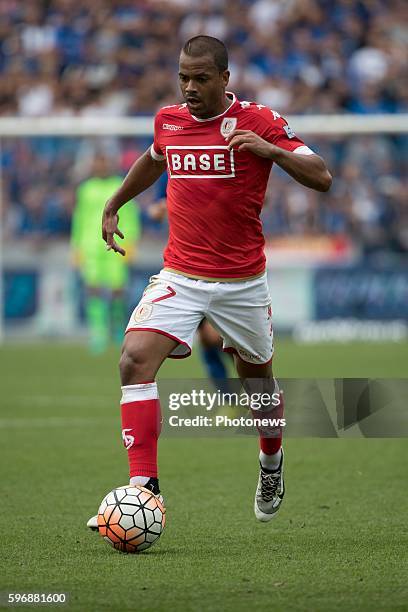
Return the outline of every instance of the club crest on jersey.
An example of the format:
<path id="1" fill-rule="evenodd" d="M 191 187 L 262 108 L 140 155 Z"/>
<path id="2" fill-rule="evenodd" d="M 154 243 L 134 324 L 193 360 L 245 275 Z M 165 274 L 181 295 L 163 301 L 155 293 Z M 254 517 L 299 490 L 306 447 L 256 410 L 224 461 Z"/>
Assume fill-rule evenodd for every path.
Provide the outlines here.
<path id="1" fill-rule="evenodd" d="M 237 118 L 225 117 L 222 122 L 220 128 L 221 136 L 226 137 L 234 131 L 236 127 L 237 123 Z"/>

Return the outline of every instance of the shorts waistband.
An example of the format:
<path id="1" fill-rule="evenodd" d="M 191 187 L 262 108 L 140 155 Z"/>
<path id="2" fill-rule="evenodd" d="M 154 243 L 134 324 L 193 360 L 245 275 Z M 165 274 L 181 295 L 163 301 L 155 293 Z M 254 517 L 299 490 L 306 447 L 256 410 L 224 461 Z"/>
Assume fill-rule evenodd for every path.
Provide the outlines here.
<path id="1" fill-rule="evenodd" d="M 220 278 L 208 277 L 197 275 L 190 274 L 185 272 L 170 268 L 164 266 L 163 271 L 164 271 L 179 275 L 195 280 L 203 280 L 209 282 L 223 282 L 227 283 L 247 281 L 256 279 L 262 277 L 265 273 L 265 269 L 261 272 L 255 275 L 245 277 L 235 278 Z"/>

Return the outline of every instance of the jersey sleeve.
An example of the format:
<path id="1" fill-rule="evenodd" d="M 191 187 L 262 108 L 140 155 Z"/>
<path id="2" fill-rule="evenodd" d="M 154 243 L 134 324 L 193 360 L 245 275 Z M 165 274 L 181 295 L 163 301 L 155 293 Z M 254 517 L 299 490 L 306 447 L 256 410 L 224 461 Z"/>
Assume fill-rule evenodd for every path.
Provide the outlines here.
<path id="1" fill-rule="evenodd" d="M 268 110 L 268 113 L 263 112 L 263 116 L 267 118 L 268 124 L 266 130 L 266 140 L 275 145 L 287 151 L 305 155 L 311 155 L 315 152 L 307 146 L 295 133 L 289 125 L 288 122 L 275 111 Z"/>
<path id="2" fill-rule="evenodd" d="M 155 115 L 154 128 L 154 141 L 150 149 L 150 153 L 152 157 L 155 161 L 161 161 L 165 160 L 165 156 L 164 152 L 161 147 L 160 142 L 162 129 L 161 126 L 162 120 L 161 122 L 160 111 Z"/>

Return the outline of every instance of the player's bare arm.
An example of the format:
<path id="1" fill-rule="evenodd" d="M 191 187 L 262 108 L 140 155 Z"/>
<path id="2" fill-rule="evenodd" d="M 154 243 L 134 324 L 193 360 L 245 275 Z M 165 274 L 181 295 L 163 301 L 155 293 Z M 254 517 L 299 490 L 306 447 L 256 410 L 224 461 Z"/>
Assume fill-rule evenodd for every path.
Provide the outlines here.
<path id="1" fill-rule="evenodd" d="M 126 254 L 123 248 L 116 243 L 114 236 L 116 235 L 123 239 L 125 237 L 118 227 L 119 218 L 117 212 L 127 202 L 151 186 L 161 175 L 166 167 L 166 162 L 154 160 L 151 155 L 149 148 L 132 166 L 120 187 L 107 202 L 105 205 L 102 218 L 102 236 L 107 244 L 107 248 L 112 250 L 124 256 Z"/>
<path id="2" fill-rule="evenodd" d="M 304 155 L 287 151 L 268 142 L 252 131 L 246 130 L 235 130 L 226 139 L 229 143 L 229 149 L 233 148 L 239 151 L 249 151 L 259 156 L 270 159 L 278 165 L 298 182 L 307 187 L 324 192 L 328 191 L 332 183 L 332 177 L 326 166 L 324 160 L 316 154 Z"/>

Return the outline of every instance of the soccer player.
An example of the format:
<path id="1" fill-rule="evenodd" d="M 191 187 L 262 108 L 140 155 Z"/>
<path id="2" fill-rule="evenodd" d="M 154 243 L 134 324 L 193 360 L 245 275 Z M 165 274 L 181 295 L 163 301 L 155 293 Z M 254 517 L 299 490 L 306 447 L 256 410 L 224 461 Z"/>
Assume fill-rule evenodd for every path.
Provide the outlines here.
<path id="1" fill-rule="evenodd" d="M 122 340 L 125 321 L 125 313 L 124 292 L 128 279 L 129 258 L 140 235 L 139 209 L 130 203 L 121 210 L 121 222 L 126 231 L 126 240 L 127 258 L 113 258 L 107 253 L 99 234 L 100 230 L 101 204 L 118 189 L 122 182 L 122 178 L 112 171 L 111 162 L 105 154 L 97 153 L 93 160 L 90 177 L 81 183 L 77 191 L 76 205 L 73 216 L 71 242 L 73 254 L 73 262 L 78 268 L 85 285 L 86 315 L 89 333 L 90 351 L 95 354 L 103 352 L 107 347 L 110 337 L 110 330 L 112 326 L 112 335 L 115 340 Z"/>
<path id="2" fill-rule="evenodd" d="M 223 392 L 229 392 L 227 380 L 227 369 L 221 354 L 222 350 L 222 338 L 204 317 L 198 327 L 198 333 L 201 353 L 208 375 L 215 387 Z M 148 213 L 151 219 L 155 221 L 162 222 L 167 216 L 167 204 L 166 200 L 167 180 L 161 180 L 167 176 L 164 173 L 161 178 L 156 182 L 157 188 L 158 200 L 148 207 Z"/>
<path id="3" fill-rule="evenodd" d="M 154 183 L 167 168 L 169 180 L 167 192 L 169 239 L 164 254 L 164 267 L 150 282 L 127 327 L 120 364 L 122 391 L 121 405 L 123 438 L 128 454 L 131 484 L 140 484 L 159 496 L 157 464 L 157 443 L 160 426 L 160 407 L 155 377 L 166 357 L 181 358 L 190 355 L 193 335 L 204 316 L 223 337 L 224 349 L 234 352 L 237 372 L 241 380 L 266 379 L 271 390 L 279 390 L 272 373 L 273 342 L 270 299 L 265 272 L 264 240 L 260 218 L 267 182 L 274 162 L 302 185 L 320 191 L 327 191 L 333 181 L 324 161 L 304 144 L 279 114 L 260 104 L 238 100 L 233 93 L 226 91 L 229 78 L 227 50 L 221 41 L 207 36 L 197 36 L 187 42 L 180 53 L 179 80 L 184 103 L 161 108 L 155 117 L 154 142 L 132 167 L 122 185 L 105 205 L 101 232 L 109 250 L 124 255 L 124 249 L 115 241 L 115 235 L 124 238 L 118 226 L 118 212 L 121 206 Z M 282 436 L 270 436 L 260 431 L 260 471 L 255 496 L 255 515 L 261 522 L 272 519 L 280 507 L 284 493 Z M 92 517 L 87 525 L 95 527 L 97 517 Z"/>

